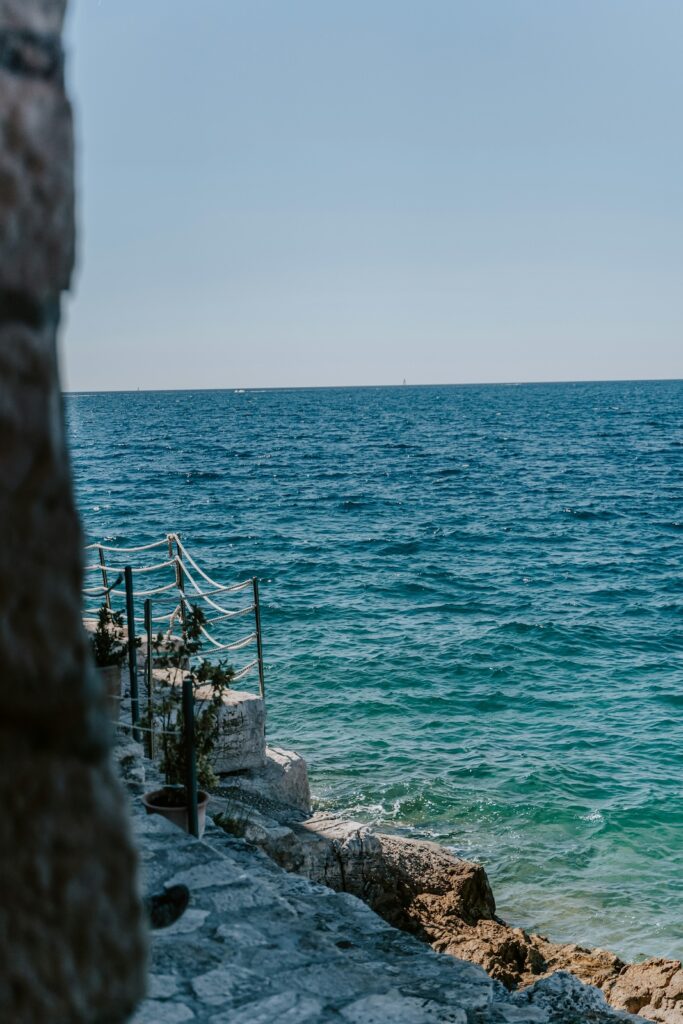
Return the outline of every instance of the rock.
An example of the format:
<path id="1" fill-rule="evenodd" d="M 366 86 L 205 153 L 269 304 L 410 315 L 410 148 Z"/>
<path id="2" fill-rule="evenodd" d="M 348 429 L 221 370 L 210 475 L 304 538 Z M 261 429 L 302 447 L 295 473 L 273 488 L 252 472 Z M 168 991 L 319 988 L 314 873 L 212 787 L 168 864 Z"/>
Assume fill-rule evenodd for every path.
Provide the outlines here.
<path id="1" fill-rule="evenodd" d="M 25 0 L 0 0 L 0 25 L 24 30 L 28 29 L 34 32 L 55 34 L 61 32 L 66 6 L 66 0 L 33 0 L 29 2 Z"/>
<path id="2" fill-rule="evenodd" d="M 627 965 L 615 979 L 611 979 L 605 986 L 608 999 L 613 1006 L 664 1024 L 683 1024 L 683 971 L 681 962 L 662 959 L 651 959 L 642 963 Z"/>
<path id="3" fill-rule="evenodd" d="M 532 935 L 530 939 L 543 957 L 546 963 L 546 971 L 570 971 L 583 980 L 586 984 L 601 987 L 616 976 L 624 968 L 624 963 L 615 954 L 599 949 L 591 949 L 574 944 L 554 944 L 542 936 Z"/>
<path id="4" fill-rule="evenodd" d="M 280 748 L 266 747 L 264 764 L 251 770 L 225 775 L 217 792 L 235 801 L 244 803 L 246 807 L 265 814 L 276 821 L 289 821 L 309 814 L 311 801 L 306 762 L 298 753 Z"/>
<path id="5" fill-rule="evenodd" d="M 221 725 L 221 734 L 212 756 L 212 766 L 218 774 L 261 768 L 266 762 L 265 729 L 265 706 L 262 698 L 254 694 L 228 689 L 223 696 L 223 705 L 220 713 Z"/>
<path id="6" fill-rule="evenodd" d="M 628 1015 L 614 1014 L 608 1007 L 602 992 L 595 988 L 583 984 L 572 974 L 565 972 L 557 972 L 521 992 L 514 994 L 511 1001 L 521 1008 L 536 1009 L 543 1012 L 543 1019 L 552 1024 L 599 1024 L 597 1022 L 621 1020 L 625 1022 L 634 1020 Z"/>
<path id="7" fill-rule="evenodd" d="M 547 964 L 532 942 L 529 935 L 519 928 L 512 928 L 498 920 L 480 920 L 474 926 L 452 919 L 444 924 L 443 920 L 432 926 L 425 917 L 425 934 L 436 949 L 478 964 L 484 968 L 490 976 L 500 981 L 508 988 L 515 988 L 523 981 L 529 982 L 542 976 L 545 972 Z"/>
<path id="8" fill-rule="evenodd" d="M 610 1010 L 600 995 L 568 977 L 512 994 L 472 963 L 437 954 L 424 943 L 390 926 L 357 897 L 280 870 L 267 856 L 212 826 L 202 842 L 183 836 L 160 817 L 146 817 L 138 802 L 132 806 L 139 837 L 144 847 L 147 892 L 183 884 L 189 887 L 192 904 L 174 926 L 153 931 L 153 971 L 149 996 L 134 1021 L 147 1024 L 196 1019 L 214 1024 L 320 1024 L 324 1021 L 417 1024 L 609 1024 L 626 1021 L 626 1015 Z M 386 855 L 408 862 L 403 874 L 410 892 L 420 889 L 419 873 L 425 866 L 432 890 L 446 890 L 440 866 L 442 851 L 428 843 L 416 861 L 401 843 Z M 287 826 L 241 804 L 249 828 L 288 832 Z M 474 895 L 460 904 L 470 916 L 490 907 L 488 894 L 475 887 Z M 320 816 L 320 832 L 353 838 L 353 827 L 335 831 L 331 817 Z M 177 928 L 192 915 L 191 927 Z M 453 867 L 446 853 L 446 871 Z"/>
<path id="9" fill-rule="evenodd" d="M 456 858 L 438 845 L 374 832 L 369 827 L 328 814 L 316 814 L 302 822 L 291 816 L 289 822 L 262 814 L 238 799 L 227 801 L 223 812 L 235 826 L 233 830 L 259 846 L 285 870 L 303 875 L 310 880 L 359 897 L 390 923 L 426 938 L 430 936 L 426 926 L 443 929 L 447 923 L 474 923 L 482 917 L 491 918 L 495 911 L 495 903 L 485 872 L 481 866 Z"/>
<path id="10" fill-rule="evenodd" d="M 62 3 L 32 0 L 19 0 L 9 4 L 5 0 L 0 6 L 0 30 L 5 30 L 0 59 L 0 126 L 2 141 L 0 153 L 0 272 L 2 289 L 24 294 L 41 304 L 48 298 L 54 301 L 69 284 L 74 256 L 73 138 L 70 107 L 62 86 L 62 52 L 57 27 L 61 21 Z M 22 33 L 22 27 L 44 25 L 52 26 L 28 41 Z"/>
<path id="11" fill-rule="evenodd" d="M 73 144 L 71 110 L 64 88 L 61 31 L 65 0 L 0 0 L 0 485 L 0 647 L 2 651 L 0 738 L 0 875 L 4 889 L 0 909 L 0 1020 L 25 1024 L 62 1021 L 72 1024 L 101 1024 L 125 1020 L 145 991 L 146 934 L 137 881 L 137 860 L 129 830 L 124 796 L 109 764 L 110 729 L 81 621 L 82 537 L 74 503 L 66 448 L 56 349 L 62 291 L 69 286 L 74 256 Z"/>
<path id="12" fill-rule="evenodd" d="M 397 921 L 405 915 L 405 926 L 408 930 L 421 933 L 427 920 L 441 924 L 455 920 L 473 923 L 482 918 L 491 919 L 495 913 L 495 902 L 486 873 L 481 865 L 458 858 L 437 844 L 378 833 L 376 837 L 381 851 L 380 875 L 382 894 L 376 901 L 376 909 L 389 920 Z"/>
<path id="13" fill-rule="evenodd" d="M 309 814 L 311 809 L 311 796 L 306 763 L 303 757 L 296 752 L 274 747 L 266 747 L 266 762 L 262 772 L 258 774 L 259 787 L 275 802 Z"/>
<path id="14" fill-rule="evenodd" d="M 304 819 L 291 807 L 284 807 L 273 800 L 276 788 L 265 797 L 261 776 L 254 772 L 253 791 L 237 785 L 222 789 L 230 795 L 223 808 L 229 829 L 260 848 L 282 867 L 335 890 L 358 896 L 388 922 L 429 942 L 436 950 L 479 965 L 510 990 L 523 989 L 547 978 L 566 977 L 554 986 L 529 989 L 542 998 L 571 999 L 573 981 L 566 981 L 567 972 L 587 985 L 600 987 L 613 1007 L 669 1024 L 683 1024 L 683 974 L 677 961 L 654 961 L 628 967 L 615 955 L 600 949 L 591 950 L 575 944 L 561 944 L 510 926 L 496 916 L 494 898 L 483 866 L 459 859 L 436 844 L 376 832 L 370 827 L 323 812 Z M 589 1000 L 594 1016 L 575 1020 L 600 1020 L 605 998 L 593 991 Z"/>
<path id="15" fill-rule="evenodd" d="M 144 764 L 140 751 L 140 745 L 123 732 L 116 737 L 116 744 L 114 754 L 118 775 L 124 783 L 129 792 L 138 795 L 145 792 L 145 771 Z"/>

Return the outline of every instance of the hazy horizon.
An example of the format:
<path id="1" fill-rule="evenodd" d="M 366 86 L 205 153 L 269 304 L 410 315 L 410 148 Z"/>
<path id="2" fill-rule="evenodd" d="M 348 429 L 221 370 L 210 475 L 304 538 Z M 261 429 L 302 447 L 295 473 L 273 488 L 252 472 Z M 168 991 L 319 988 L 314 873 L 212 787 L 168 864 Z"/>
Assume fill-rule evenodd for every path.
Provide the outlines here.
<path id="1" fill-rule="evenodd" d="M 669 0 L 647 9 L 637 0 L 579 0 L 573 5 L 433 0 L 418 6 L 399 0 L 321 6 L 309 0 L 279 6 L 276 0 L 103 2 L 75 1 L 68 19 L 67 65 L 79 146 L 79 266 L 62 333 L 64 384 L 72 391 L 337 386 L 381 386 L 385 383 L 448 384 L 683 378 L 683 189 L 683 141 L 676 131 L 678 98 L 683 92 L 683 7 Z"/>
<path id="2" fill-rule="evenodd" d="M 337 384 L 262 386 L 257 385 L 245 387 L 228 385 L 219 387 L 208 386 L 187 388 L 180 387 L 112 388 L 62 389 L 63 394 L 88 394 L 166 392 L 170 393 L 203 391 L 212 392 L 220 391 L 241 392 L 355 389 L 400 388 L 404 386 L 420 388 L 473 387 L 510 387 L 567 385 L 576 384 L 671 383 L 682 382 L 683 378 L 673 377 L 653 377 L 649 378 L 618 378 L 604 379 L 580 378 L 569 380 L 472 381 L 464 382 L 427 382 L 423 383 L 399 382 L 385 382 L 358 384 L 343 383 Z"/>

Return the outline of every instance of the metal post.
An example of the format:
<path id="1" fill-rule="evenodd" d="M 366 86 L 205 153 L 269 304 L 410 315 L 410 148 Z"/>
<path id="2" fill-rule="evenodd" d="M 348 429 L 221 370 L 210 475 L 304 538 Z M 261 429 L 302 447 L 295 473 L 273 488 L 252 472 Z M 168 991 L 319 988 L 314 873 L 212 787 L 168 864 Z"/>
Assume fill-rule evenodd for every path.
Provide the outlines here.
<path id="1" fill-rule="evenodd" d="M 197 799 L 197 785 L 195 751 L 194 730 L 194 696 L 192 679 L 188 676 L 183 679 L 182 689 L 184 730 L 186 761 L 186 793 L 188 813 L 188 831 L 197 838 L 199 834 Z"/>
<path id="2" fill-rule="evenodd" d="M 132 723 L 134 727 L 139 723 L 139 710 L 137 664 L 137 652 L 135 630 L 133 585 L 132 576 L 132 570 L 130 566 L 125 566 L 124 571 L 126 598 L 126 607 L 128 642 L 128 658 L 131 700 L 131 713 Z M 134 728 L 133 733 L 134 739 L 139 740 L 139 732 Z"/>
<path id="3" fill-rule="evenodd" d="M 181 619 L 184 629 L 187 624 L 187 617 L 185 601 L 185 589 L 184 576 L 182 562 L 182 553 L 178 542 L 178 538 L 176 534 L 176 553 L 176 563 L 175 567 L 176 575 L 176 583 L 180 596 L 180 603 Z M 172 543 L 169 538 L 169 549 L 171 552 L 171 545 Z"/>
<path id="4" fill-rule="evenodd" d="M 153 670 L 152 647 L 153 642 L 152 629 L 151 599 L 147 598 L 144 603 L 144 618 L 147 643 L 146 676 L 148 720 L 147 746 L 149 758 L 153 760 L 155 756 L 154 713 L 153 690 Z"/>
<path id="5" fill-rule="evenodd" d="M 111 600 L 108 582 L 108 578 L 104 553 L 102 546 L 98 544 L 99 563 L 100 563 L 104 589 L 105 589 L 105 603 L 108 610 L 111 610 Z"/>
<path id="6" fill-rule="evenodd" d="M 265 700 L 265 693 L 264 670 L 262 646 L 262 637 L 260 607 L 258 577 L 252 577 L 256 634 L 259 681 L 260 697 Z"/>

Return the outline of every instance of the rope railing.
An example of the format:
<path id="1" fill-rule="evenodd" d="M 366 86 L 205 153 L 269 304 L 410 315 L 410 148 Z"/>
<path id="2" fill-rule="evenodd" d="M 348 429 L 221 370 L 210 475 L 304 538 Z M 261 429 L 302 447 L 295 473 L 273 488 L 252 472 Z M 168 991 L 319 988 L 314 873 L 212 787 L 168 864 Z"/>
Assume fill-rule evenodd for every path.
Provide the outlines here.
<path id="1" fill-rule="evenodd" d="M 177 533 L 168 533 L 164 539 L 132 547 L 97 542 L 87 545 L 86 551 L 96 551 L 98 560 L 85 566 L 87 585 L 82 588 L 88 605 L 99 598 L 108 610 L 115 608 L 125 613 L 127 633 L 127 658 L 130 696 L 114 698 L 118 719 L 111 725 L 131 732 L 134 739 L 144 739 L 148 755 L 154 758 L 156 741 L 182 737 L 187 769 L 185 786 L 188 802 L 188 828 L 194 835 L 198 835 L 196 760 L 194 722 L 197 677 L 190 666 L 195 662 L 238 652 L 256 644 L 256 657 L 230 674 L 230 686 L 257 670 L 260 696 L 265 697 L 259 593 L 257 577 L 224 586 L 206 573 L 182 542 Z M 169 671 L 172 665 L 180 671 L 182 688 L 182 729 L 171 730 L 166 722 L 158 717 L 159 707 L 154 698 L 155 679 L 159 681 L 158 671 Z M 185 647 L 175 648 L 187 629 L 188 613 L 203 605 L 213 612 L 210 618 L 204 618 L 199 628 L 203 649 L 185 658 Z M 232 619 L 254 614 L 254 631 L 233 641 L 220 632 L 230 626 Z M 137 629 L 141 624 L 146 638 L 144 665 L 145 688 L 139 693 L 139 665 Z M 230 596 L 250 588 L 254 599 L 244 607 L 229 608 Z M 150 558 L 147 565 L 140 556 L 166 546 L 169 555 L 160 562 Z M 118 712 L 124 706 L 130 700 L 130 721 L 119 721 Z M 86 606 L 83 616 L 98 618 L 100 610 Z M 144 599 L 144 616 L 136 615 L 136 599 Z M 135 591 L 134 580 L 140 580 L 146 589 Z M 92 581 L 92 573 L 100 573 L 101 583 Z M 154 635 L 157 623 L 165 627 Z M 143 701 L 146 705 L 144 717 L 140 714 Z M 153 615 L 152 598 L 156 605 Z M 159 658 L 155 669 L 155 656 Z"/>
<path id="2" fill-rule="evenodd" d="M 112 552 L 131 554 L 153 549 L 168 543 L 167 537 L 165 538 L 148 544 L 135 547 L 126 547 L 107 545 L 100 542 L 96 542 L 86 545 L 84 550 L 100 550 Z"/>
<path id="3" fill-rule="evenodd" d="M 250 663 L 239 671 L 234 674 L 232 682 L 238 681 L 245 676 L 254 668 L 258 666 L 258 659 L 256 659 Z"/>
<path id="4" fill-rule="evenodd" d="M 237 651 L 242 649 L 252 643 L 256 641 L 256 632 L 252 633 L 235 642 L 222 644 L 214 639 L 205 630 L 201 630 L 203 634 L 208 641 L 214 645 L 212 653 L 218 653 L 222 651 Z M 201 652 L 195 656 L 200 658 L 203 657 Z"/>
<path id="5" fill-rule="evenodd" d="M 252 604 L 244 608 L 229 612 L 226 612 L 221 615 L 206 620 L 206 625 L 211 625 L 225 620 L 242 616 L 255 611 L 255 605 Z"/>
<path id="6" fill-rule="evenodd" d="M 187 569 L 181 562 L 177 563 L 182 567 L 182 575 L 187 578 L 195 589 L 193 594 L 191 595 L 194 600 L 202 600 L 211 607 L 218 611 L 221 615 L 230 616 L 231 612 L 215 602 L 210 594 L 201 590 Z M 226 593 L 230 589 L 234 592 L 244 589 L 248 586 L 252 586 L 252 581 L 249 580 L 232 588 L 225 588 Z"/>
<path id="7" fill-rule="evenodd" d="M 136 597 L 151 597 L 172 590 L 176 588 L 176 582 L 172 582 L 160 587 L 154 588 L 144 591 L 136 591 Z"/>
<path id="8" fill-rule="evenodd" d="M 112 600 L 124 602 L 129 634 L 135 635 L 136 625 L 165 624 L 164 641 L 170 643 L 177 625 L 183 627 L 188 613 L 200 602 L 217 614 L 205 619 L 200 629 L 202 637 L 208 646 L 208 655 L 213 656 L 226 652 L 237 652 L 255 642 L 257 649 L 257 658 L 236 671 L 234 678 L 241 679 L 258 667 L 260 694 L 264 696 L 264 680 L 258 587 L 256 578 L 226 585 L 219 583 L 203 570 L 176 532 L 152 543 L 130 547 L 94 542 L 86 546 L 87 551 L 96 550 L 100 561 L 86 565 L 86 573 L 99 572 L 102 577 L 102 584 L 84 586 L 83 593 L 90 598 L 102 596 L 108 608 L 112 608 Z M 256 627 L 253 632 L 235 641 L 218 638 L 208 629 L 229 625 L 230 620 L 254 613 Z M 163 547 L 167 546 L 169 557 L 165 560 L 147 565 L 122 565 L 108 563 L 105 552 L 113 556 L 136 555 Z M 134 601 L 139 598 L 144 599 L 146 607 L 152 597 L 162 602 L 173 597 L 173 607 L 166 611 L 155 610 L 156 614 L 148 619 L 135 614 Z M 215 601 L 213 597 L 238 593 L 250 587 L 254 590 L 253 602 L 241 608 L 231 609 Z M 173 571 L 173 580 L 133 592 L 133 576 L 168 572 Z M 137 680 L 133 683 L 133 657 L 130 657 L 131 697 L 136 690 L 134 701 L 137 705 Z M 84 615 L 89 618 L 98 616 L 99 610 L 84 608 Z M 109 586 L 109 575 L 119 574 L 113 585 Z M 125 577 L 125 590 L 119 586 Z"/>
<path id="9" fill-rule="evenodd" d="M 180 614 L 180 605 L 176 605 L 176 607 L 170 612 L 152 616 L 152 622 L 169 622 L 169 620 L 174 619 Z M 135 616 L 135 622 L 144 625 L 145 621 L 144 616 Z"/>
<path id="10" fill-rule="evenodd" d="M 177 558 L 173 557 L 166 560 L 166 561 L 149 566 L 137 567 L 132 566 L 131 571 L 134 575 L 158 571 L 167 567 L 175 564 Z M 109 572 L 123 572 L 126 567 L 119 567 L 107 565 L 106 567 Z M 101 570 L 101 565 L 97 564 L 94 568 Z"/>
<path id="11" fill-rule="evenodd" d="M 91 595 L 104 594 L 111 591 L 109 588 L 102 585 L 97 585 L 99 586 L 85 587 L 82 588 L 82 593 L 87 595 Z"/>
<path id="12" fill-rule="evenodd" d="M 216 588 L 222 589 L 222 585 L 216 582 L 204 572 L 184 546 L 178 534 L 169 534 L 169 541 L 175 543 L 177 551 L 181 553 L 191 564 L 202 578 Z"/>
<path id="13" fill-rule="evenodd" d="M 182 559 L 176 558 L 174 563 L 181 568 L 183 575 L 189 579 L 195 590 L 195 596 L 199 598 L 211 598 L 217 594 L 238 592 L 247 588 L 252 585 L 252 580 L 248 579 L 237 584 L 223 586 L 216 584 L 211 581 L 215 589 L 208 591 L 203 591 L 190 572 Z"/>

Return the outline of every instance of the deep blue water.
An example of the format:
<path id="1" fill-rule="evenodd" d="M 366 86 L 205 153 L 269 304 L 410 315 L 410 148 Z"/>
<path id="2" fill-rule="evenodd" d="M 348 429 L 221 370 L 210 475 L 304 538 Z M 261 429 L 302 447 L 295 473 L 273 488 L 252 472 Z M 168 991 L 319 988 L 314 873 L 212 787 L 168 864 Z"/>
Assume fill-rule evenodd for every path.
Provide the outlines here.
<path id="1" fill-rule="evenodd" d="M 554 937 L 604 946 L 625 954 L 683 955 L 683 381 L 545 385 L 97 394 L 68 396 L 67 413 L 79 503 L 89 537 L 133 544 L 177 529 L 211 574 L 229 581 L 256 573 L 262 579 L 270 740 L 302 751 L 309 760 L 313 787 L 323 805 L 441 841 L 487 866 L 503 917 Z"/>

